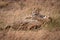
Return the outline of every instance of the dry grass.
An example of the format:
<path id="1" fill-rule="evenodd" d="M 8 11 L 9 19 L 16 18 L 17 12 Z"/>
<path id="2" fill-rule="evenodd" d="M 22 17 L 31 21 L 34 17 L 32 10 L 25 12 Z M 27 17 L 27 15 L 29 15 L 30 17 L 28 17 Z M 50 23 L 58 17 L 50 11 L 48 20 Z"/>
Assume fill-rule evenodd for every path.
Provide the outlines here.
<path id="1" fill-rule="evenodd" d="M 60 0 L 40 0 L 38 1 L 37 0 L 35 1 L 35 0 L 27 0 L 23 2 L 24 3 L 24 5 L 21 4 L 21 5 L 19 4 L 20 1 L 18 1 L 16 2 L 16 1 L 14 1 L 12 2 L 10 1 L 10 3 L 6 1 L 0 1 L 0 40 L 60 40 Z M 42 29 L 40 29 L 36 31 L 36 30 L 33 31 L 33 30 L 28 30 L 26 31 L 26 30 L 19 30 L 19 31 L 18 30 L 14 30 L 12 28 L 9 28 L 9 29 L 5 29 L 6 26 L 10 26 L 13 25 L 13 23 L 16 23 L 16 24 L 14 24 L 14 27 L 17 27 L 17 29 L 18 29 L 18 27 L 20 27 L 19 25 L 20 25 L 20 23 L 16 21 L 21 21 L 22 20 L 23 22 L 24 18 L 26 18 L 26 16 L 31 16 L 32 15 L 32 11 L 34 11 L 34 8 L 36 8 L 36 9 L 39 8 L 40 9 L 40 13 L 47 16 L 50 16 L 52 18 L 52 21 L 51 22 L 47 22 L 47 23 L 42 25 Z M 24 6 L 23 9 L 21 10 L 21 7 L 20 6 L 22 5 L 22 6 Z M 48 31 L 48 30 L 46 30 L 46 29 L 49 29 L 53 31 Z M 31 25 L 28 26 L 28 27 L 31 27 Z M 7 4 L 9 5 L 7 6 Z M 9 9 L 7 10 L 7 9 Z M 45 28 L 47 28 L 45 29 Z M 25 5 L 25 6 L 24 5 Z M 1 9 L 2 8 L 2 9 Z M 16 22 L 17 22 L 17 23 Z M 33 24 L 33 23 L 32 23 Z M 17 27 L 18 26 L 18 27 Z M 25 27 L 25 26 L 24 26 Z"/>
<path id="2" fill-rule="evenodd" d="M 59 36 L 60 38 L 60 31 L 50 32 L 46 30 L 33 31 L 13 31 L 9 30 L 8 32 L 0 32 L 0 40 L 60 40 Z"/>
<path id="3" fill-rule="evenodd" d="M 0 8 L 5 7 L 10 3 L 8 2 L 0 1 Z"/>

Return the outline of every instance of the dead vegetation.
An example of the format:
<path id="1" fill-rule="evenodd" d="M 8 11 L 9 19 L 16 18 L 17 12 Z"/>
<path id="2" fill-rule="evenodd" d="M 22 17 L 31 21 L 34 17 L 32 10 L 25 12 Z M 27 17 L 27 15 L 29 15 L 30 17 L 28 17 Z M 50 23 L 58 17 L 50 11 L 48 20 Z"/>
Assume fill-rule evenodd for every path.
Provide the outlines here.
<path id="1" fill-rule="evenodd" d="M 60 40 L 60 1 L 58 0 L 8 0 L 10 1 L 6 0 L 2 0 L 4 1 L 0 1 L 0 40 Z"/>
<path id="2" fill-rule="evenodd" d="M 0 8 L 4 8 L 4 7 L 8 6 L 9 2 L 0 1 Z"/>
<path id="3" fill-rule="evenodd" d="M 17 21 L 13 23 L 11 24 L 13 25 L 8 25 L 4 28 L 7 29 L 13 28 L 11 29 L 15 30 L 25 30 L 23 31 L 28 30 L 35 30 L 36 29 L 37 30 L 42 28 L 42 24 L 43 25 L 52 21 L 52 18 L 48 17 L 44 15 L 42 15 L 38 12 L 37 14 L 36 10 L 34 14 L 33 12 L 32 15 L 29 20 L 28 18 L 27 20 L 27 18 L 22 21 Z M 37 10 L 39 11 L 38 8 Z M 46 20 L 47 20 L 47 21 L 46 22 Z"/>

